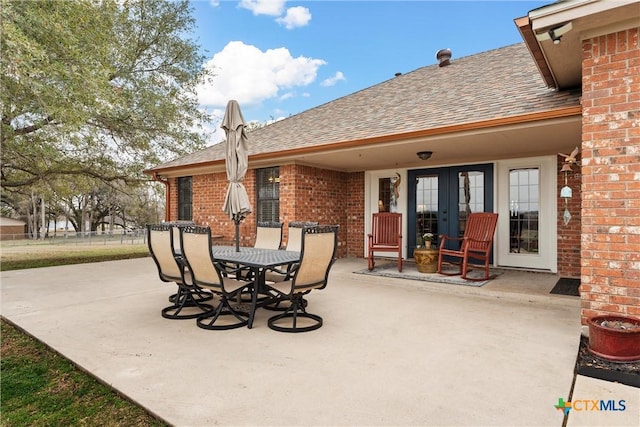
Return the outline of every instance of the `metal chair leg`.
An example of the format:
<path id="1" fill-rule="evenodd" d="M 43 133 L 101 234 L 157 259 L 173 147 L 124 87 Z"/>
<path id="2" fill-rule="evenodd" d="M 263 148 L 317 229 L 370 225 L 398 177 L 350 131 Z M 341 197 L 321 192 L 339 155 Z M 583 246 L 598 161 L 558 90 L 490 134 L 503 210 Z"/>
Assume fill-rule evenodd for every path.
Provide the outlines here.
<path id="1" fill-rule="evenodd" d="M 306 332 L 318 329 L 322 326 L 323 320 L 321 316 L 307 312 L 302 294 L 297 294 L 292 297 L 290 307 L 284 312 L 268 319 L 268 328 L 281 332 L 294 333 Z"/>

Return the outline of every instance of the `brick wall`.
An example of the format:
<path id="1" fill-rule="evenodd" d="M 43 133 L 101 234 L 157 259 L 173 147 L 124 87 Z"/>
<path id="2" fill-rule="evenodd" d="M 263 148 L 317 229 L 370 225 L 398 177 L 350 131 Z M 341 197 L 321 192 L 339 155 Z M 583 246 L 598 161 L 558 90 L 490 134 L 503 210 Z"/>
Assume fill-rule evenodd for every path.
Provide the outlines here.
<path id="1" fill-rule="evenodd" d="M 365 191 L 365 183 L 364 172 L 347 174 L 347 188 L 349 188 L 349 193 L 346 201 L 347 229 L 347 256 L 354 257 L 362 258 L 364 253 L 364 234 L 365 220 L 364 216 L 365 198 L 364 189 Z"/>
<path id="2" fill-rule="evenodd" d="M 582 207 L 581 281 L 582 323 L 589 317 L 600 314 L 619 314 L 640 317 L 640 59 L 639 28 L 582 41 L 583 61 Z"/>
<path id="3" fill-rule="evenodd" d="M 298 165 L 282 165 L 280 169 L 280 221 L 284 222 L 283 235 L 283 246 L 288 240 L 288 221 L 316 221 L 322 224 L 340 224 L 338 256 L 363 256 L 364 202 L 364 173 L 345 173 Z M 222 210 L 227 187 L 226 172 L 212 174 L 198 175 L 192 177 L 193 203 L 193 221 L 197 224 L 210 226 L 214 234 L 219 234 L 223 236 L 217 243 L 227 245 L 233 244 L 235 235 L 235 224 Z M 256 216 L 252 213 L 240 225 L 240 246 L 252 246 L 255 241 Z M 249 170 L 244 181 L 252 206 L 256 207 L 255 170 Z M 177 220 L 177 179 L 170 179 L 170 220 Z"/>
<path id="4" fill-rule="evenodd" d="M 580 168 L 577 164 L 572 166 L 573 172 L 560 172 L 564 162 L 564 158 L 558 156 L 558 168 L 557 209 L 558 213 L 557 224 L 557 257 L 558 275 L 562 277 L 579 278 L 581 273 L 580 249 L 581 233 L 581 177 Z M 565 186 L 565 176 L 566 178 L 566 185 L 570 187 L 572 191 L 572 197 L 566 200 L 560 197 L 561 188 Z M 569 223 L 565 226 L 563 216 L 566 207 L 571 216 Z"/>
<path id="5" fill-rule="evenodd" d="M 210 226 L 213 234 L 218 234 L 224 237 L 215 243 L 229 245 L 233 244 L 235 236 L 235 226 L 229 215 L 225 213 L 222 209 L 228 185 L 226 172 L 192 176 L 192 220 L 199 225 L 206 225 Z M 251 220 L 248 218 L 240 224 L 240 238 L 241 242 L 249 240 L 249 235 L 248 231 Z M 252 173 L 247 173 L 244 183 L 245 187 L 253 178 Z"/>
<path id="6" fill-rule="evenodd" d="M 167 198 L 169 204 L 168 208 L 169 212 L 168 215 L 167 220 L 170 221 L 176 220 L 178 216 L 177 212 L 178 212 L 177 206 L 178 202 L 177 178 L 172 178 L 168 180 L 168 185 L 165 190 L 169 193 Z"/>
<path id="7" fill-rule="evenodd" d="M 340 172 L 299 165 L 285 165 L 280 167 L 280 218 L 286 224 L 290 221 L 316 221 L 322 224 L 335 224 L 340 225 L 338 240 L 338 257 L 345 257 L 348 253 L 348 228 L 347 220 L 348 216 L 346 207 L 350 196 L 349 174 Z"/>
<path id="8" fill-rule="evenodd" d="M 280 219 L 286 224 L 291 221 L 316 221 L 322 224 L 336 224 L 340 225 L 338 240 L 339 247 L 338 252 L 338 257 L 362 257 L 364 249 L 363 239 L 364 221 L 364 172 L 346 173 L 327 170 L 306 166 L 289 164 L 280 167 Z M 288 231 L 285 226 L 283 240 L 286 244 Z"/>

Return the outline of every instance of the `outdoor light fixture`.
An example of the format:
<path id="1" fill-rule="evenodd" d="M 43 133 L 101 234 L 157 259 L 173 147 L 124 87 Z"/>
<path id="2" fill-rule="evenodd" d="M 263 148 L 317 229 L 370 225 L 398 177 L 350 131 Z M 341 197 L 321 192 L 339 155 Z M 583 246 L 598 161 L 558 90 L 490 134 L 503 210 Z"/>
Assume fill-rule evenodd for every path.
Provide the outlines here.
<path id="1" fill-rule="evenodd" d="M 562 36 L 560 35 L 556 35 L 555 31 L 553 30 L 549 30 L 549 34 L 548 32 L 550 38 L 553 42 L 556 45 L 560 43 L 561 41 Z"/>
<path id="2" fill-rule="evenodd" d="M 422 160 L 426 160 L 430 159 L 433 153 L 432 151 L 419 151 L 421 152 L 417 152 L 417 156 Z"/>
<path id="3" fill-rule="evenodd" d="M 537 34 L 536 35 L 537 40 L 540 41 L 550 40 L 556 45 L 560 44 L 562 36 L 568 32 L 572 30 L 572 21 L 565 24 L 555 27 L 545 32 Z"/>

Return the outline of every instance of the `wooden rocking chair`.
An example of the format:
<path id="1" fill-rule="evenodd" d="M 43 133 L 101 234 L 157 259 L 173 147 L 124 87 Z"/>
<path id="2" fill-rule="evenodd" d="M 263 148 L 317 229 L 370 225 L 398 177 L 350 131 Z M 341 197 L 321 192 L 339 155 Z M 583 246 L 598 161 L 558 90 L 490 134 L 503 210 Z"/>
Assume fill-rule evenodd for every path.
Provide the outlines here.
<path id="1" fill-rule="evenodd" d="M 453 275 L 462 275 L 462 279 L 476 281 L 487 280 L 491 278 L 489 274 L 489 261 L 498 217 L 498 213 L 471 213 L 467 220 L 463 238 L 457 238 L 441 235 L 441 241 L 439 249 L 438 270 L 438 274 Z M 460 270 L 453 273 L 444 272 L 442 266 L 444 257 L 451 257 L 459 259 L 459 262 L 451 262 L 455 265 L 460 265 Z M 484 269 L 484 277 L 478 278 L 474 278 L 468 277 L 468 272 L 473 269 Z M 456 241 L 460 242 L 460 249 L 449 249 L 445 247 L 447 241 Z"/>
<path id="2" fill-rule="evenodd" d="M 381 212 L 383 213 L 373 213 L 372 224 L 372 233 L 368 234 L 368 269 L 371 270 L 375 267 L 374 252 L 396 252 L 398 257 L 398 271 L 402 272 L 402 213 Z"/>

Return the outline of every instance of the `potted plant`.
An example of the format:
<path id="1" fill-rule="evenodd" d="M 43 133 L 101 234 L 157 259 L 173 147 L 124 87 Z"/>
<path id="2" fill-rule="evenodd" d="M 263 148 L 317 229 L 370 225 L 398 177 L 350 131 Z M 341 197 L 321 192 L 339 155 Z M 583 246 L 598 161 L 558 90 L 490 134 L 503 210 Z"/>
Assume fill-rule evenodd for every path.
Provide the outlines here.
<path id="1" fill-rule="evenodd" d="M 609 360 L 623 362 L 636 361 L 640 360 L 640 319 L 618 315 L 600 315 L 587 319 L 589 330 L 589 343 L 588 348 L 590 352 L 599 357 Z"/>
<path id="2" fill-rule="evenodd" d="M 439 252 L 436 246 L 436 236 L 432 233 L 428 232 L 420 236 L 418 236 L 416 249 L 414 251 L 414 258 L 418 271 L 422 273 L 435 273 L 437 270 L 438 256 Z"/>

